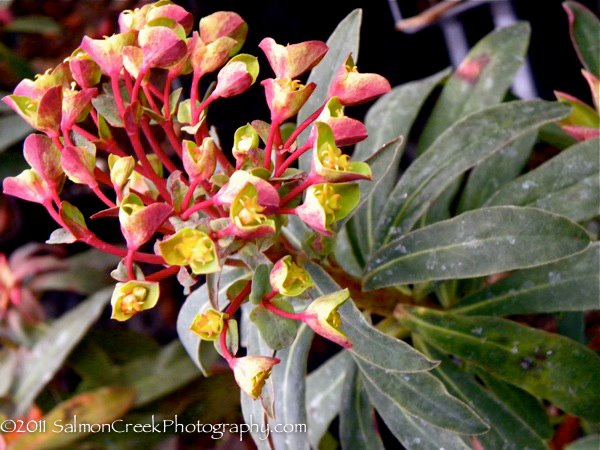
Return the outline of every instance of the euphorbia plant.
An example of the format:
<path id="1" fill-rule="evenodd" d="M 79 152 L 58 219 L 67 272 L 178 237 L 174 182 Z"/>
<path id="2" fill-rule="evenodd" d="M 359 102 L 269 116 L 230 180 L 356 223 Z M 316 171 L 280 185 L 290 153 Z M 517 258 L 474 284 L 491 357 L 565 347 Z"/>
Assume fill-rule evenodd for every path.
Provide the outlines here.
<path id="1" fill-rule="evenodd" d="M 284 135 L 288 120 L 295 116 L 316 88 L 315 82 L 303 85 L 299 77 L 318 64 L 329 50 L 325 42 L 311 41 L 284 46 L 267 37 L 260 44 L 276 77 L 263 80 L 266 102 L 271 112 L 270 123 L 256 121 L 236 131 L 232 164 L 210 130 L 209 104 L 243 93 L 257 81 L 260 72 L 256 56 L 238 53 L 245 39 L 248 25 L 234 12 L 219 12 L 202 19 L 197 31 L 193 31 L 193 18 L 183 8 L 165 0 L 120 14 L 120 33 L 101 39 L 84 38 L 80 47 L 63 63 L 33 80 L 24 80 L 4 101 L 42 134 L 33 134 L 26 139 L 23 152 L 31 168 L 4 181 L 4 192 L 43 205 L 61 227 L 50 242 L 83 242 L 124 259 L 114 273 L 117 283 L 112 298 L 113 318 L 122 322 L 160 302 L 159 281 L 176 273 L 187 290 L 196 284 L 198 274 L 217 278 L 224 267 L 235 263 L 241 250 L 251 244 L 257 254 L 266 253 L 273 264 L 269 286 L 257 306 L 285 319 L 302 321 L 319 333 L 349 348 L 351 344 L 341 330 L 338 309 L 349 294 L 319 297 L 307 304 L 306 312 L 294 313 L 276 307 L 282 297 L 297 297 L 313 285 L 310 275 L 301 268 L 302 255 L 282 247 L 281 228 L 293 214 L 324 235 L 332 235 L 331 227 L 357 207 L 361 193 L 353 180 L 372 178 L 368 164 L 350 161 L 338 146 L 348 146 L 366 138 L 364 125 L 343 115 L 344 106 L 368 101 L 391 90 L 388 81 L 376 74 L 359 74 L 350 57 L 342 66 L 321 106 L 289 134 Z M 256 399 L 276 359 L 249 355 L 239 359 L 226 341 L 228 325 L 259 281 L 248 280 L 226 306 L 214 298 L 212 310 L 200 311 L 188 327 L 205 340 L 215 340 L 243 390 Z M 94 217 L 117 217 L 126 248 L 102 241 L 88 227 L 80 209 L 60 198 L 66 180 L 87 186 L 107 206 Z M 314 161 L 308 173 L 293 167 L 300 155 L 314 148 Z M 185 75 L 192 76 L 191 91 L 171 90 L 174 78 Z M 216 71 L 216 83 L 200 93 L 201 80 Z M 309 141 L 298 139 L 304 129 L 313 129 Z M 141 270 L 141 264 L 158 266 L 158 270 Z"/>
<path id="2" fill-rule="evenodd" d="M 196 32 L 191 16 L 179 6 L 163 1 L 120 15 L 121 33 L 102 40 L 85 39 L 69 60 L 33 81 L 25 81 L 5 101 L 42 133 L 25 141 L 25 155 L 32 168 L 4 183 L 5 192 L 42 204 L 62 227 L 51 236 L 51 242 L 83 242 L 123 258 L 112 276 L 118 281 L 112 297 L 113 318 L 124 321 L 161 303 L 159 281 L 175 275 L 189 296 L 180 308 L 176 327 L 183 346 L 204 374 L 212 374 L 216 360 L 228 363 L 242 392 L 242 412 L 249 423 L 308 423 L 309 434 L 253 435 L 258 448 L 318 448 L 333 418 L 339 415 L 341 448 L 383 448 L 373 408 L 403 446 L 410 449 L 545 449 L 554 435 L 549 416 L 560 425 L 558 436 L 577 416 L 588 433 L 600 419 L 598 379 L 600 360 L 585 344 L 550 331 L 576 337 L 572 323 L 584 326 L 582 311 L 598 308 L 598 245 L 590 232 L 598 213 L 598 138 L 571 146 L 533 171 L 522 174 L 540 129 L 572 118 L 569 106 L 537 100 L 501 103 L 526 52 L 530 29 L 522 22 L 484 37 L 451 76 L 448 70 L 392 90 L 380 75 L 359 73 L 354 61 L 361 11 L 351 13 L 327 42 L 310 41 L 284 46 L 267 37 L 260 44 L 275 77 L 261 81 L 271 121 L 255 120 L 236 129 L 230 156 L 211 127 L 210 104 L 244 92 L 260 79 L 257 58 L 240 52 L 248 28 L 236 13 L 220 12 L 201 19 Z M 103 241 L 89 229 L 81 211 L 59 197 L 67 179 L 87 186 L 107 207 L 90 218 L 119 221 L 125 247 Z M 598 29 L 596 17 L 570 2 L 566 5 L 578 14 L 573 35 L 590 73 L 597 78 L 598 59 L 578 38 Z M 307 377 L 307 359 L 315 332 L 342 350 Z M 420 136 L 412 124 L 433 89 L 444 81 L 444 87 Z M 345 115 L 345 108 L 383 95 L 362 122 Z M 406 143 L 414 144 L 414 158 L 401 175 L 399 162 Z M 541 331 L 531 317 L 543 312 L 551 325 Z M 177 77 L 190 77 L 191 90 L 173 89 Z M 204 91 L 199 90 L 210 78 L 216 81 Z M 356 144 L 352 159 L 345 147 Z M 310 70 L 308 81 L 298 79 Z"/>

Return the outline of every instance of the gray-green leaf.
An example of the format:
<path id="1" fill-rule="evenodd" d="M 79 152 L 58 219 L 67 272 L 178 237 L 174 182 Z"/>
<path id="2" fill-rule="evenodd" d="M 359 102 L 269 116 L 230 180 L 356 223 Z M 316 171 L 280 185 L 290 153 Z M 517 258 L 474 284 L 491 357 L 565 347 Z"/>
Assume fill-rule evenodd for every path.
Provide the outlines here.
<path id="1" fill-rule="evenodd" d="M 470 406 L 485 420 L 492 426 L 488 433 L 476 437 L 485 449 L 521 450 L 525 449 L 546 450 L 547 446 L 536 432 L 506 405 L 503 401 L 478 383 L 473 376 L 462 371 L 451 359 L 429 346 L 417 340 L 417 346 L 429 356 L 443 361 L 433 372 L 437 376 L 443 381 L 451 392 L 458 396 Z"/>
<path id="2" fill-rule="evenodd" d="M 600 358 L 590 349 L 567 338 L 498 318 L 482 316 L 461 316 L 425 308 L 406 308 L 398 312 L 398 317 L 403 325 L 421 336 L 426 342 L 447 353 L 452 354 L 486 370 L 496 377 L 515 385 L 538 397 L 548 400 L 567 412 L 592 421 L 600 421 Z"/>
<path id="3" fill-rule="evenodd" d="M 560 214 L 578 222 L 586 221 L 600 215 L 600 139 L 594 139 L 579 143 L 567 149 L 534 170 L 518 178 L 506 185 L 492 196 L 487 202 L 488 206 L 505 205 L 533 206 Z"/>
<path id="4" fill-rule="evenodd" d="M 475 113 L 461 120 L 446 130 L 405 172 L 392 192 L 388 202 L 382 212 L 376 228 L 376 243 L 384 244 L 410 230 L 438 196 L 458 177 L 467 170 L 509 145 L 517 139 L 544 124 L 558 120 L 569 113 L 569 108 L 559 104 L 536 100 L 538 101 L 520 101 L 503 104 Z"/>
<path id="5" fill-rule="evenodd" d="M 436 223 L 409 233 L 383 247 L 372 256 L 363 279 L 364 288 L 373 289 L 389 286 L 457 278 L 469 278 L 488 275 L 516 269 L 534 267 L 560 259 L 582 251 L 589 245 L 590 239 L 585 229 L 561 216 L 537 209 L 507 206 L 480 209 L 465 213 L 452 219 Z"/>
<path id="6" fill-rule="evenodd" d="M 586 311 L 600 308 L 600 245 L 595 243 L 583 252 L 547 265 L 516 272 L 484 289 L 466 297 L 457 304 L 453 312 L 458 314 L 479 315 L 505 315 L 546 313 L 564 311 Z"/>

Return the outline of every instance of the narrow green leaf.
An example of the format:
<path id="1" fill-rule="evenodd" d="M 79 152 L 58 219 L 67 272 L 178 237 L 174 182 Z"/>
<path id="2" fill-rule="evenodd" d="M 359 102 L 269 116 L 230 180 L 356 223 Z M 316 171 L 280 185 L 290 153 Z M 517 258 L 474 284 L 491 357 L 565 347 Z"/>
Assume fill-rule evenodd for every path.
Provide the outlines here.
<path id="1" fill-rule="evenodd" d="M 600 215 L 600 139 L 594 139 L 579 143 L 567 149 L 534 170 L 518 178 L 506 185 L 492 196 L 487 202 L 488 206 L 507 205 L 532 206 L 560 214 L 578 222 L 586 221 Z"/>
<path id="2" fill-rule="evenodd" d="M 343 397 L 344 382 L 350 370 L 354 365 L 348 352 L 341 351 L 309 374 L 306 383 L 306 395 L 307 425 L 309 441 L 312 448 L 319 448 L 319 443 L 327 431 L 331 422 L 340 413 L 340 402 Z"/>
<path id="3" fill-rule="evenodd" d="M 425 101 L 432 91 L 448 74 L 448 69 L 421 80 L 405 84 L 394 89 L 379 99 L 370 109 L 365 120 L 365 124 L 369 133 L 369 137 L 357 145 L 353 157 L 358 160 L 365 160 L 385 144 L 398 137 L 403 136 L 402 145 L 393 159 L 385 161 L 386 165 L 382 168 L 373 166 L 373 172 L 377 177 L 381 172 L 381 179 L 364 205 L 360 206 L 352 219 L 349 230 L 354 230 L 349 235 L 358 242 L 360 249 L 359 258 L 364 262 L 372 249 L 377 215 L 387 201 L 397 177 L 400 159 L 411 128 L 417 115 Z"/>
<path id="4" fill-rule="evenodd" d="M 521 419 L 540 437 L 547 440 L 553 438 L 554 430 L 547 413 L 545 406 L 540 400 L 523 390 L 498 379 L 481 369 L 476 369 L 475 373 L 495 395 L 499 399 L 513 412 Z"/>
<path id="5" fill-rule="evenodd" d="M 272 375 L 273 382 L 277 387 L 279 395 L 275 395 L 275 406 L 277 413 L 277 422 L 287 424 L 307 424 L 306 399 L 306 372 L 308 355 L 314 334 L 312 330 L 306 325 L 301 325 L 296 338 L 290 347 L 277 352 L 277 357 L 281 359 L 280 363 L 273 368 Z M 307 433 L 298 432 L 292 433 L 282 433 L 286 448 L 290 450 L 310 449 Z"/>
<path id="6" fill-rule="evenodd" d="M 370 382 L 367 378 L 363 378 L 364 384 L 369 397 L 371 401 L 387 426 L 397 439 L 408 449 L 431 450 L 438 450 L 442 448 L 446 450 L 470 450 L 470 447 L 465 444 L 460 435 L 447 430 L 441 429 L 419 418 L 406 413 L 388 394 L 376 385 Z"/>
<path id="7" fill-rule="evenodd" d="M 586 335 L 586 325 L 585 312 L 581 311 L 574 312 L 564 312 L 560 314 L 556 314 L 555 317 L 558 333 L 561 334 L 582 344 L 586 344 L 587 340 Z M 597 309 L 599 304 L 597 304 L 593 309 Z M 596 297 L 596 299 L 600 299 L 600 297 Z"/>
<path id="8" fill-rule="evenodd" d="M 467 170 L 509 145 L 518 138 L 529 133 L 545 123 L 553 122 L 568 114 L 569 109 L 563 105 L 536 100 L 510 102 L 475 113 L 463 119 L 447 129 L 423 155 L 415 160 L 402 176 L 390 196 L 377 224 L 375 235 L 377 244 L 383 244 L 410 231 L 436 198 L 457 178 Z"/>
<path id="9" fill-rule="evenodd" d="M 441 364 L 432 372 L 445 383 L 449 390 L 468 404 L 485 420 L 490 424 L 491 428 L 487 433 L 477 436 L 484 449 L 520 450 L 524 449 L 539 450 L 546 450 L 547 447 L 541 437 L 535 433 L 534 429 L 518 415 L 513 412 L 504 401 L 503 397 L 499 397 L 488 391 L 476 381 L 474 377 L 460 369 L 452 360 L 442 353 L 423 343 L 419 338 L 415 340 L 417 347 L 430 357 L 441 360 Z"/>
<path id="10" fill-rule="evenodd" d="M 368 323 L 352 301 L 347 301 L 339 310 L 342 320 L 342 329 L 347 335 L 353 346 L 350 351 L 353 355 L 366 362 L 390 373 L 396 372 L 405 373 L 424 371 L 430 370 L 438 364 L 436 362 L 430 361 L 412 347 L 401 340 L 396 339 L 379 331 Z M 313 279 L 318 295 L 325 295 L 340 290 L 340 286 L 318 265 L 308 261 L 305 267 Z"/>
<path id="11" fill-rule="evenodd" d="M 600 34 L 600 22 L 596 16 L 588 9 L 579 3 L 572 1 L 567 1 L 562 4 L 569 16 L 570 33 L 573 44 L 581 62 L 594 76 L 600 77 L 600 41 L 598 37 Z"/>
<path id="12" fill-rule="evenodd" d="M 484 205 L 486 200 L 498 190 L 503 185 L 517 177 L 522 171 L 530 156 L 537 137 L 537 132 L 532 132 L 513 142 L 513 143 L 484 161 L 473 169 L 469 175 L 467 182 L 462 194 L 458 208 L 459 213 L 478 208 Z"/>
<path id="13" fill-rule="evenodd" d="M 21 363 L 19 369 L 19 374 L 16 384 L 13 388 L 13 396 L 16 406 L 15 416 L 20 416 L 26 413 L 37 396 L 46 384 L 51 380 L 73 348 L 79 343 L 91 325 L 95 322 L 110 299 L 112 288 L 108 288 L 96 293 L 52 323 L 40 336 L 37 342 Z"/>
<path id="14" fill-rule="evenodd" d="M 526 22 L 520 22 L 511 26 L 492 32 L 485 37 L 473 48 L 447 83 L 438 100 L 423 132 L 420 139 L 417 152 L 421 154 L 448 128 L 459 119 L 467 115 L 499 103 L 505 95 L 518 69 L 522 65 L 529 42 L 530 28 Z"/>
<path id="15" fill-rule="evenodd" d="M 600 446 L 600 434 L 593 434 L 595 435 L 590 435 L 582 438 L 566 446 L 564 450 L 597 450 Z"/>
<path id="16" fill-rule="evenodd" d="M 467 317 L 420 308 L 405 308 L 397 314 L 402 324 L 422 337 L 425 341 L 443 351 L 455 355 L 484 369 L 499 378 L 517 386 L 536 396 L 546 399 L 567 412 L 592 421 L 600 421 L 600 358 L 590 349 L 565 337 L 545 332 L 502 319 L 482 316 Z"/>
<path id="17" fill-rule="evenodd" d="M 563 217 L 537 209 L 506 206 L 474 210 L 445 221 L 436 223 L 409 233 L 383 247 L 375 253 L 367 266 L 363 284 L 368 290 L 388 286 L 458 278 L 470 278 L 499 273 L 505 271 L 538 266 L 581 252 L 589 245 L 590 239 L 585 229 Z"/>
<path id="18" fill-rule="evenodd" d="M 279 350 L 288 347 L 293 343 L 298 331 L 298 325 L 296 321 L 279 316 L 258 305 L 250 313 L 250 319 L 259 330 L 263 339 L 273 350 Z M 294 312 L 294 308 L 289 302 L 284 299 L 273 299 L 271 302 L 279 309 L 289 312 Z"/>
<path id="19" fill-rule="evenodd" d="M 464 403 L 448 393 L 443 384 L 429 372 L 418 372 L 410 374 L 389 373 L 356 357 L 362 375 L 370 384 L 380 391 L 385 393 L 386 397 L 404 412 L 439 427 L 456 433 L 470 435 L 484 433 L 490 428 Z"/>
<path id="20" fill-rule="evenodd" d="M 356 365 L 352 365 L 352 369 L 348 374 L 344 383 L 341 395 L 340 420 L 340 441 L 342 450 L 352 450 L 358 448 L 365 450 L 384 450 L 385 448 L 378 432 L 375 427 L 375 417 L 374 412 L 363 385 L 363 382 Z"/>
<path id="21" fill-rule="evenodd" d="M 312 70 L 308 78 L 307 84 L 313 82 L 318 86 L 299 112 L 297 122 L 299 125 L 327 101 L 327 93 L 330 85 L 339 69 L 345 62 L 349 54 L 352 54 L 354 61 L 358 60 L 360 32 L 362 17 L 362 9 L 355 9 L 340 22 L 327 41 L 329 49 L 322 61 Z M 308 172 L 310 168 L 311 152 L 307 152 L 299 161 L 300 169 Z M 308 130 L 301 135 L 301 142 L 305 141 L 308 135 Z"/>
<path id="22" fill-rule="evenodd" d="M 507 315 L 545 313 L 564 311 L 586 311 L 600 308 L 600 244 L 594 243 L 583 252 L 547 265 L 516 272 L 484 289 L 466 297 L 457 304 L 453 312 L 457 314 L 480 315 Z"/>

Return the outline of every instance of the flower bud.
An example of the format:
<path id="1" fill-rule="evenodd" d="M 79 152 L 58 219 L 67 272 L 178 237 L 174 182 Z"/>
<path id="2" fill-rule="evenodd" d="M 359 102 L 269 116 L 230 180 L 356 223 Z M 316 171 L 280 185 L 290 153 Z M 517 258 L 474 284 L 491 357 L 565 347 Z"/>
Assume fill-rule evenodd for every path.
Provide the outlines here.
<path id="1" fill-rule="evenodd" d="M 91 59 L 89 55 L 80 49 L 76 49 L 68 59 L 69 67 L 73 78 L 81 88 L 86 89 L 97 85 L 100 81 L 102 74 L 101 70 L 97 63 Z"/>
<path id="2" fill-rule="evenodd" d="M 253 56 L 245 54 L 240 54 L 230 60 L 219 72 L 217 79 L 217 86 L 211 95 L 215 97 L 221 97 L 226 98 L 240 94 L 248 89 L 257 79 L 259 71 L 259 67 L 257 58 Z"/>
<path id="3" fill-rule="evenodd" d="M 339 70 L 329 88 L 329 96 L 337 96 L 342 104 L 347 106 L 367 102 L 390 91 L 391 87 L 389 83 L 383 76 L 372 73 L 359 73 L 351 56 L 349 56 L 344 64 Z"/>
<path id="4" fill-rule="evenodd" d="M 300 109 L 306 102 L 316 87 L 316 83 L 311 83 L 307 85 L 303 85 L 297 80 L 293 80 L 289 78 L 279 78 L 275 79 L 266 79 L 261 82 L 265 89 L 265 95 L 268 106 L 271 113 L 271 120 L 279 124 L 297 114 Z"/>
<path id="5" fill-rule="evenodd" d="M 97 94 L 97 88 L 87 88 L 80 91 L 64 88 L 62 94 L 62 107 L 61 128 L 67 130 L 71 129 L 75 123 L 83 121 L 85 119 L 91 108 L 91 101 Z"/>
<path id="6" fill-rule="evenodd" d="M 347 216 L 358 204 L 360 199 L 360 191 L 357 183 L 325 183 L 311 186 L 307 191 L 304 203 L 296 208 L 296 212 L 302 221 L 320 233 L 330 237 L 331 233 L 331 225 Z"/>
<path id="7" fill-rule="evenodd" d="M 200 336 L 201 340 L 211 341 L 215 341 L 220 335 L 223 329 L 224 321 L 229 317 L 228 314 L 210 308 L 205 311 L 196 315 L 193 320 L 190 330 Z"/>
<path id="8" fill-rule="evenodd" d="M 136 46 L 136 33 L 133 31 L 129 31 L 118 34 L 115 34 L 109 37 L 102 39 L 92 39 L 87 36 L 84 37 L 81 44 L 81 49 L 88 53 L 93 60 L 98 64 L 104 74 L 111 76 L 117 76 L 123 66 L 123 57 L 122 57 L 124 46 Z"/>
<path id="9" fill-rule="evenodd" d="M 303 321 L 318 334 L 346 348 L 350 348 L 352 345 L 345 334 L 341 329 L 341 318 L 338 310 L 349 298 L 349 292 L 347 288 L 330 294 L 319 297 L 312 302 L 305 311 L 306 318 Z"/>
<path id="10" fill-rule="evenodd" d="M 193 142 L 188 140 L 183 140 L 182 157 L 184 169 L 192 181 L 209 180 L 216 168 L 216 156 L 217 148 L 212 138 L 204 138 L 200 147 Z"/>
<path id="11" fill-rule="evenodd" d="M 313 281 L 310 275 L 303 269 L 294 263 L 291 256 L 287 255 L 276 262 L 270 273 L 270 283 L 273 289 L 277 290 L 281 295 L 294 297 L 298 296 L 308 289 L 313 286 Z"/>
<path id="12" fill-rule="evenodd" d="M 142 52 L 143 60 L 141 71 L 145 73 L 148 70 L 152 68 L 161 68 L 166 69 L 178 62 L 183 57 L 187 54 L 187 46 L 183 38 L 177 34 L 174 30 L 165 26 L 147 26 L 139 31 L 138 42 Z"/>
<path id="13" fill-rule="evenodd" d="M 158 282 L 137 281 L 129 281 L 125 283 L 117 283 L 114 290 L 111 300 L 112 310 L 112 314 L 111 318 L 121 321 L 125 321 L 141 311 L 151 309 L 156 305 L 159 298 L 159 286 Z"/>
<path id="14" fill-rule="evenodd" d="M 61 154 L 58 148 L 54 144 L 51 139 L 44 135 L 40 134 L 31 134 L 25 139 L 23 151 L 25 159 L 30 166 L 43 178 L 49 186 L 53 186 L 59 190 L 63 183 L 65 176 L 61 164 Z"/>
<path id="15" fill-rule="evenodd" d="M 168 264 L 180 266 L 190 266 L 194 275 L 218 272 L 220 268 L 216 247 L 214 243 L 206 233 L 190 228 L 184 228 L 168 238 L 158 243 L 159 252 Z"/>
<path id="16" fill-rule="evenodd" d="M 233 12 L 221 11 L 212 14 L 201 19 L 199 24 L 200 36 L 203 42 L 207 44 L 214 42 L 221 37 L 225 36 L 236 40 L 236 45 L 230 50 L 229 55 L 231 56 L 237 53 L 240 49 L 245 41 L 246 36 L 248 31 L 248 27 L 245 21 L 237 14 Z"/>
<path id="17" fill-rule="evenodd" d="M 262 356 L 246 356 L 239 358 L 234 358 L 230 364 L 233 370 L 235 379 L 240 388 L 253 399 L 257 399 L 261 394 L 263 386 L 270 375 L 273 367 L 281 361 L 277 358 Z"/>
<path id="18" fill-rule="evenodd" d="M 328 48 L 326 44 L 320 41 L 308 41 L 285 46 L 278 44 L 271 38 L 264 38 L 259 45 L 265 54 L 277 78 L 296 78 L 312 68 L 318 64 L 327 52 Z"/>
<path id="19" fill-rule="evenodd" d="M 164 203 L 154 203 L 146 207 L 141 199 L 136 194 L 129 194 L 121 203 L 119 210 L 119 219 L 123 235 L 126 239 L 127 245 L 130 250 L 135 250 L 150 239 L 172 212 L 172 208 Z"/>
<path id="20" fill-rule="evenodd" d="M 96 161 L 96 151 L 95 146 L 91 145 L 90 147 L 76 146 L 65 146 L 62 153 L 61 163 L 69 179 L 75 183 L 80 184 L 84 184 L 93 187 L 99 186 L 94 176 L 94 172 Z"/>
<path id="21" fill-rule="evenodd" d="M 192 67 L 201 74 L 211 73 L 223 66 L 229 57 L 232 49 L 236 47 L 237 43 L 234 39 L 226 36 L 220 37 L 213 42 L 207 44 L 202 41 L 197 33 L 194 33 L 190 41 L 190 51 Z"/>
<path id="22" fill-rule="evenodd" d="M 6 177 L 3 181 L 3 193 L 7 195 L 11 195 L 27 201 L 43 204 L 52 197 L 51 191 L 48 185 L 40 175 L 33 169 L 23 170 L 17 177 Z"/>

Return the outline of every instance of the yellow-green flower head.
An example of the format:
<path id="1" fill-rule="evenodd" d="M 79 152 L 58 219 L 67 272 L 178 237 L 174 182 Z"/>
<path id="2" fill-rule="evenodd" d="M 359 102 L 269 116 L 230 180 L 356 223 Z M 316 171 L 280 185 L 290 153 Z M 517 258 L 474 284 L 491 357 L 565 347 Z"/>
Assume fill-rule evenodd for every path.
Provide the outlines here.
<path id="1" fill-rule="evenodd" d="M 220 267 L 215 244 L 206 233 L 192 228 L 184 228 L 168 238 L 158 243 L 158 249 L 160 254 L 168 264 L 180 266 L 189 266 L 194 274 L 202 274 L 213 273 L 219 271 Z"/>
<path id="2" fill-rule="evenodd" d="M 247 124 L 239 128 L 235 131 L 234 138 L 233 154 L 237 157 L 248 153 L 248 151 L 259 146 L 259 137 L 258 133 L 255 129 L 251 124 Z"/>
<path id="3" fill-rule="evenodd" d="M 360 179 L 372 179 L 372 173 L 368 164 L 364 162 L 352 162 L 348 161 L 349 156 L 344 154 L 336 145 L 334 134 L 329 125 L 323 122 L 317 122 L 315 125 L 317 132 L 316 140 L 314 145 L 312 166 L 311 171 L 312 176 L 323 181 L 337 182 L 342 181 L 350 181 Z"/>
<path id="4" fill-rule="evenodd" d="M 202 340 L 215 341 L 219 336 L 223 330 L 224 322 L 229 317 L 228 314 L 210 308 L 202 313 L 198 313 L 194 318 L 192 325 L 190 326 L 190 330 L 199 335 Z"/>
<path id="5" fill-rule="evenodd" d="M 125 321 L 141 311 L 153 308 L 157 303 L 159 296 L 159 285 L 157 282 L 139 281 L 129 281 L 125 283 L 117 283 L 111 299 L 112 310 L 112 314 L 111 318 L 121 321 Z"/>
<path id="6" fill-rule="evenodd" d="M 307 191 L 303 204 L 296 208 L 297 215 L 309 226 L 324 235 L 331 235 L 331 225 L 347 216 L 358 204 L 360 199 L 360 192 L 357 183 L 324 183 L 311 186 Z"/>
<path id="7" fill-rule="evenodd" d="M 349 298 L 349 292 L 347 288 L 315 299 L 308 307 L 305 312 L 306 319 L 303 321 L 317 333 L 326 338 L 346 348 L 350 348 L 352 345 L 345 334 L 341 329 L 341 318 L 338 310 Z"/>
<path id="8" fill-rule="evenodd" d="M 258 398 L 266 381 L 270 375 L 273 367 L 281 361 L 277 358 L 262 356 L 247 356 L 233 359 L 230 364 L 233 370 L 235 379 L 240 388 L 248 395 L 254 399 Z"/>
<path id="9" fill-rule="evenodd" d="M 289 254 L 279 260 L 274 266 L 270 273 L 270 283 L 273 289 L 277 290 L 281 295 L 294 297 L 299 295 L 309 288 L 313 286 L 313 281 L 309 274 L 295 263 Z"/>
<path id="10" fill-rule="evenodd" d="M 230 214 L 230 218 L 237 232 L 240 237 L 257 237 L 269 234 L 275 231 L 275 222 L 263 213 L 266 208 L 259 203 L 258 191 L 252 183 L 247 183 L 238 193 L 231 205 Z"/>

